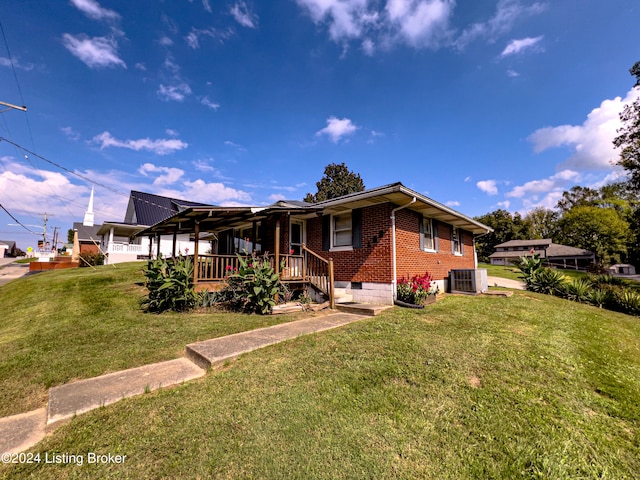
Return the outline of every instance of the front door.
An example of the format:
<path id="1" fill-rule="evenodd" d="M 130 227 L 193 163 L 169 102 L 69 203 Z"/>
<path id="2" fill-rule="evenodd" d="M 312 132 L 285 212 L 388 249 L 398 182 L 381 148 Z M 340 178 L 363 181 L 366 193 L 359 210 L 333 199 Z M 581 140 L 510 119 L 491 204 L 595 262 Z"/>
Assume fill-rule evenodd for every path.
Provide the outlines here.
<path id="1" fill-rule="evenodd" d="M 300 220 L 296 220 L 292 219 L 290 226 L 290 254 L 297 255 L 302 255 L 302 245 L 305 241 L 305 225 L 304 221 Z"/>

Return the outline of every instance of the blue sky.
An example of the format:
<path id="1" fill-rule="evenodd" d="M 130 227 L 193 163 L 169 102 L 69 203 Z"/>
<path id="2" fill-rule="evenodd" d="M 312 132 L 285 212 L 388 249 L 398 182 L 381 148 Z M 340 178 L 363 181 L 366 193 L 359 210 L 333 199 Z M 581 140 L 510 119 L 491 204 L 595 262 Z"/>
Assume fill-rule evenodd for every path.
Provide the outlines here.
<path id="1" fill-rule="evenodd" d="M 27 112 L 11 110 L 1 113 L 0 136 L 36 154 L 30 154 L 6 141 L 0 142 L 0 203 L 25 225 L 42 225 L 42 212 L 50 213 L 49 232 L 56 225 L 65 233 L 73 221 L 81 221 L 94 181 L 96 221 L 122 221 L 130 189 L 222 205 L 265 205 L 281 198 L 300 199 L 314 189 L 327 163 L 343 163 L 360 174 L 368 188 L 398 181 L 470 216 L 480 215 L 499 208 L 524 212 L 538 205 L 553 207 L 563 191 L 576 184 L 598 186 L 622 175 L 611 162 L 618 156 L 611 146 L 623 105 L 639 96 L 628 70 L 640 57 L 640 7 L 635 0 L 589 1 L 455 0 L 276 0 L 267 2 L 231 0 L 113 1 L 108 0 L 0 1 L 0 15 L 4 36 L 0 40 L 0 101 L 27 106 Z M 0 239 L 16 239 L 23 248 L 35 244 L 37 237 L 22 230 L 6 213 L 0 210 Z"/>

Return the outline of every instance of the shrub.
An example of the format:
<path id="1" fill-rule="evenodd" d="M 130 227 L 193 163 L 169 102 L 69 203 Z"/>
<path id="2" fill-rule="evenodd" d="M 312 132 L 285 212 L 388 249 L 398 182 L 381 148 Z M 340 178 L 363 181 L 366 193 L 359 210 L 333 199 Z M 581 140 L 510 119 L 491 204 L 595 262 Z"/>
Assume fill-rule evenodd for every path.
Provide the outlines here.
<path id="1" fill-rule="evenodd" d="M 276 303 L 276 299 L 286 293 L 286 289 L 280 280 L 280 276 L 274 270 L 267 255 L 260 257 L 253 254 L 249 257 L 243 257 L 238 254 L 239 266 L 237 270 L 229 270 L 226 280 L 227 286 L 216 295 L 219 303 L 231 310 L 240 311 L 251 313 L 269 314 Z"/>
<path id="2" fill-rule="evenodd" d="M 545 267 L 534 271 L 528 278 L 525 278 L 527 289 L 534 292 L 555 295 L 562 294 L 565 280 L 564 275 L 556 270 Z"/>
<path id="3" fill-rule="evenodd" d="M 525 281 L 537 272 L 542 266 L 542 261 L 539 254 L 535 254 L 531 257 L 520 257 L 519 261 L 514 265 L 522 272 L 523 276 L 522 277 Z"/>
<path id="4" fill-rule="evenodd" d="M 147 299 L 143 303 L 143 308 L 149 311 L 158 313 L 170 310 L 179 312 L 188 310 L 196 306 L 198 298 L 193 285 L 193 263 L 189 257 L 180 256 L 167 259 L 159 258 L 148 262 L 147 267 L 143 272 L 146 278 L 145 285 L 149 291 Z"/>
<path id="5" fill-rule="evenodd" d="M 104 254 L 100 253 L 85 252 L 80 254 L 80 267 L 97 266 L 104 265 Z"/>
<path id="6" fill-rule="evenodd" d="M 630 290 L 626 289 L 617 291 L 614 295 L 613 308 L 616 310 L 631 315 L 640 316 L 640 294 Z"/>
<path id="7" fill-rule="evenodd" d="M 414 275 L 411 279 L 402 277 L 397 284 L 397 299 L 405 303 L 420 305 L 429 295 L 433 295 L 439 292 L 438 286 L 429 273 L 426 272 L 422 275 Z"/>
<path id="8" fill-rule="evenodd" d="M 613 299 L 613 295 L 612 290 L 608 288 L 603 287 L 601 288 L 593 289 L 588 293 L 586 301 L 591 304 L 600 308 L 608 308 L 611 304 Z"/>
<path id="9" fill-rule="evenodd" d="M 575 278 L 570 281 L 564 284 L 561 289 L 562 296 L 570 300 L 578 302 L 587 302 L 592 289 L 590 281 L 586 279 L 582 278 Z"/>

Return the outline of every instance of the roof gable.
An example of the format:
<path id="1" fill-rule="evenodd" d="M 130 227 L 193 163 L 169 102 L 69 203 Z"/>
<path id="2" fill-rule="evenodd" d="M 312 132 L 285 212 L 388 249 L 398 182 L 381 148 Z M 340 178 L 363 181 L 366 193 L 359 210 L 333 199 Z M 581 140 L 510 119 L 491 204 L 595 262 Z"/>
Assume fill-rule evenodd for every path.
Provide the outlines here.
<path id="1" fill-rule="evenodd" d="M 160 222 L 188 208 L 195 207 L 211 207 L 212 205 L 156 195 L 144 192 L 135 191 L 131 191 L 129 202 L 125 216 L 124 222 L 130 224 L 134 224 L 150 226 Z"/>

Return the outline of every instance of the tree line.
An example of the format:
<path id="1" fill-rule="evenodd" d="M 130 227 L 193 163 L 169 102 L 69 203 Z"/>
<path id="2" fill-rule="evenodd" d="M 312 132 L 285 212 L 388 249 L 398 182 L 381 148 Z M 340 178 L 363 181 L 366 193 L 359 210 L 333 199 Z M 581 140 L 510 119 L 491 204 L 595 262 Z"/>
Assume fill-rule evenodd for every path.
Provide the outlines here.
<path id="1" fill-rule="evenodd" d="M 553 209 L 539 207 L 527 213 L 524 217 L 517 213 L 512 214 L 503 208 L 475 218 L 479 221 L 493 228 L 493 232 L 477 239 L 478 260 L 487 262 L 489 255 L 495 251 L 495 246 L 510 240 L 539 239 L 550 238 L 557 243 L 589 250 L 595 254 L 597 263 L 608 265 L 621 262 L 640 265 L 640 98 L 624 108 L 620 115 L 622 126 L 613 142 L 614 146 L 620 150 L 620 157 L 617 163 L 627 172 L 626 180 L 596 188 L 575 186 L 564 193 Z M 640 87 L 640 62 L 636 62 L 630 70 L 631 75 L 636 77 L 635 88 Z"/>

